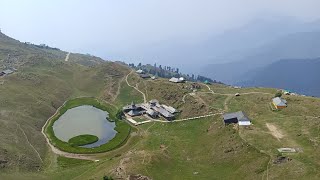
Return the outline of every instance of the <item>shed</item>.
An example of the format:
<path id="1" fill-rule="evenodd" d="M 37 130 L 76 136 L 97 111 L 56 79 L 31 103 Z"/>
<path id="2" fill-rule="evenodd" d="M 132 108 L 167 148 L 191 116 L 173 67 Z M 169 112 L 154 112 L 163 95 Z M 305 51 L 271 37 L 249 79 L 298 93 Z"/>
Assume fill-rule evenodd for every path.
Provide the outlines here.
<path id="1" fill-rule="evenodd" d="M 241 126 L 246 126 L 251 125 L 251 121 L 250 120 L 247 116 L 243 111 L 240 111 L 232 113 L 227 113 L 223 115 L 223 119 L 225 124 L 237 123 Z"/>
<path id="2" fill-rule="evenodd" d="M 173 77 L 172 78 L 168 80 L 171 82 L 176 83 L 181 83 L 185 82 L 185 79 L 182 77 L 179 78 Z"/>
<path id="3" fill-rule="evenodd" d="M 144 74 L 140 74 L 140 77 L 146 79 L 146 78 L 150 78 L 150 75 Z"/>
<path id="4" fill-rule="evenodd" d="M 282 109 L 287 107 L 287 101 L 279 97 L 275 97 L 277 98 L 273 98 L 272 103 L 275 107 L 277 109 Z"/>
<path id="5" fill-rule="evenodd" d="M 13 71 L 9 69 L 5 70 L 4 69 L 3 73 L 8 74 L 10 74 L 14 72 L 15 71 Z"/>
<path id="6" fill-rule="evenodd" d="M 144 74 L 144 71 L 140 69 L 135 72 L 139 74 Z"/>
<path id="7" fill-rule="evenodd" d="M 172 79 L 169 79 L 170 82 L 177 83 L 179 82 L 179 79 L 174 77 L 170 78 Z"/>

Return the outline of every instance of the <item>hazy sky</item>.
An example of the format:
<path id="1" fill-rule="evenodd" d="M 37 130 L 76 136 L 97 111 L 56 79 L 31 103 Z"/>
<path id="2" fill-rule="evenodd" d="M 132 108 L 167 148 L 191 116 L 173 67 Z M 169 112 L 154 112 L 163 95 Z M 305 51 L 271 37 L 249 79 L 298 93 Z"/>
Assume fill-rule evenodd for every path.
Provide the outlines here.
<path id="1" fill-rule="evenodd" d="M 281 16 L 290 16 L 305 21 L 311 21 L 320 18 L 320 0 L 220 0 L 112 0 L 54 0 L 50 1 L 40 0 L 0 0 L 0 27 L 4 33 L 21 41 L 27 41 L 35 43 L 44 43 L 54 47 L 58 47 L 67 51 L 73 51 L 93 54 L 104 57 L 113 57 L 139 47 L 146 47 L 151 44 L 172 39 L 182 39 L 188 36 L 188 42 L 199 41 L 213 34 L 221 32 L 224 30 L 240 26 L 258 17 Z"/>

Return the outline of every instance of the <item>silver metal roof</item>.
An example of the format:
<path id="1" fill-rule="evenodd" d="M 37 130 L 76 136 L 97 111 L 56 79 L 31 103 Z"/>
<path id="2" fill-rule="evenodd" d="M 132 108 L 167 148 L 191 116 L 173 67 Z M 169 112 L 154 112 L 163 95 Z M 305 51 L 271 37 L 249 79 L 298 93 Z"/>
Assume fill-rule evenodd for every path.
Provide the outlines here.
<path id="1" fill-rule="evenodd" d="M 286 100 L 279 98 L 281 97 L 275 97 L 277 98 L 273 98 L 273 103 L 278 106 L 287 106 L 287 103 L 286 105 L 287 101 Z"/>

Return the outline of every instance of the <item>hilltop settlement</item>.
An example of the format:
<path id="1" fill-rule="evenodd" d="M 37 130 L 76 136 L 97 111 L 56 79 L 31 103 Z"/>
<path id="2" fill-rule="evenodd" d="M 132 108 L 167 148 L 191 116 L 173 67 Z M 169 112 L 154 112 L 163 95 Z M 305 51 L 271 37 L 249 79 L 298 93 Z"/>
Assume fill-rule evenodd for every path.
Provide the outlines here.
<path id="1" fill-rule="evenodd" d="M 123 110 L 125 114 L 131 117 L 140 116 L 145 114 L 154 119 L 159 118 L 160 116 L 164 118 L 169 121 L 170 121 L 174 120 L 175 116 L 175 115 L 178 111 L 174 108 L 173 107 L 162 104 L 159 103 L 159 101 L 154 99 L 155 100 L 152 100 L 147 103 L 136 104 L 132 102 L 132 104 L 127 106 L 123 107 Z"/>

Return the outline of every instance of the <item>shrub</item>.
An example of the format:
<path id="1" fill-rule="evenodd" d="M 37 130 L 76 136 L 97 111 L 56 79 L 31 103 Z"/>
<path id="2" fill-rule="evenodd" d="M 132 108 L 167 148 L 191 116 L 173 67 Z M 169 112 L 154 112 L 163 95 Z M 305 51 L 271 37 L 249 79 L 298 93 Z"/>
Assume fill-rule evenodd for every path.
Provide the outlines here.
<path id="1" fill-rule="evenodd" d="M 282 92 L 280 91 L 278 91 L 275 95 L 275 97 L 281 97 L 282 96 Z"/>

